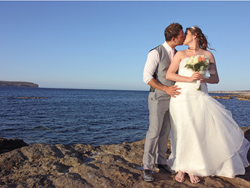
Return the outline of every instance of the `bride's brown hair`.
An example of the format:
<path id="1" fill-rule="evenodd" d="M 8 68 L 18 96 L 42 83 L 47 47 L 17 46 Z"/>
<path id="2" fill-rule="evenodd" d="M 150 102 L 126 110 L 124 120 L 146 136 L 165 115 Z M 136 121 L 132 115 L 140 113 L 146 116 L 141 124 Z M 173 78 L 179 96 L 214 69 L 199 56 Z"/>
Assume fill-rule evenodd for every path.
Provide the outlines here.
<path id="1" fill-rule="evenodd" d="M 207 40 L 206 36 L 203 34 L 201 29 L 197 26 L 193 26 L 189 28 L 186 28 L 185 35 L 187 35 L 187 31 L 190 31 L 192 35 L 196 35 L 196 36 L 199 40 L 199 46 L 201 49 L 208 50 L 206 49 L 215 50 L 211 48 L 208 46 L 210 45 Z"/>

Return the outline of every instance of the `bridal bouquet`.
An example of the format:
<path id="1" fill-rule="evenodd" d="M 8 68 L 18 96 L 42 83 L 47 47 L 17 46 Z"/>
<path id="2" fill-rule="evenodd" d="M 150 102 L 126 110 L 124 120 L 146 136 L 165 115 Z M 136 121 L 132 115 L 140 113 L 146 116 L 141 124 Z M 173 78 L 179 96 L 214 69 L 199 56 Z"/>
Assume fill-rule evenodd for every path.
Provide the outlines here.
<path id="1" fill-rule="evenodd" d="M 209 62 L 208 58 L 207 58 L 203 55 L 198 55 L 190 57 L 186 63 L 185 67 L 194 71 L 194 72 L 198 71 L 204 78 L 207 70 L 208 70 L 209 66 Z M 201 87 L 200 80 L 197 80 L 197 84 L 198 86 L 197 90 L 201 90 Z"/>

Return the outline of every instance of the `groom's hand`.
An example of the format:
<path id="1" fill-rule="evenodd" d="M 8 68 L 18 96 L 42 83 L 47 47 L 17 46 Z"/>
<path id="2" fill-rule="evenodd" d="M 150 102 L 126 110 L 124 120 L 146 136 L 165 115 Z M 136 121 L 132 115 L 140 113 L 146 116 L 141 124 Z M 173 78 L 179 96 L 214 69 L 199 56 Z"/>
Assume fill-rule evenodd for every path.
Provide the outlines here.
<path id="1" fill-rule="evenodd" d="M 177 97 L 175 96 L 181 94 L 178 90 L 182 89 L 177 87 L 179 86 L 176 85 L 174 86 L 167 87 L 167 85 L 165 91 L 167 93 L 171 96 L 175 98 Z"/>

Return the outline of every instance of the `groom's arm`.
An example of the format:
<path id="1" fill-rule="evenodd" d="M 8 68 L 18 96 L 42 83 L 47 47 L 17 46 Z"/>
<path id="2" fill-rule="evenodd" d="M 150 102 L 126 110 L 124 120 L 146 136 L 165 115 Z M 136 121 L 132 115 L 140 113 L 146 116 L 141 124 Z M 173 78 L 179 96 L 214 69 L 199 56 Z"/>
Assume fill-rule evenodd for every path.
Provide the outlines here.
<path id="1" fill-rule="evenodd" d="M 153 77 L 147 84 L 156 89 L 161 90 L 169 94 L 170 96 L 175 97 L 177 97 L 174 95 L 178 95 L 181 93 L 177 91 L 177 90 L 181 89 L 176 87 L 179 87 L 175 85 L 176 86 L 169 86 L 169 87 L 162 84 L 155 79 Z"/>
<path id="2" fill-rule="evenodd" d="M 147 84 L 156 89 L 161 90 L 167 93 L 173 97 L 176 97 L 174 96 L 179 94 L 180 93 L 176 90 L 178 89 L 177 86 L 171 86 L 169 87 L 162 84 L 156 80 L 153 76 L 155 72 L 160 60 L 158 51 L 157 50 L 153 50 L 149 52 L 146 63 L 144 68 L 143 77 L 143 81 Z"/>

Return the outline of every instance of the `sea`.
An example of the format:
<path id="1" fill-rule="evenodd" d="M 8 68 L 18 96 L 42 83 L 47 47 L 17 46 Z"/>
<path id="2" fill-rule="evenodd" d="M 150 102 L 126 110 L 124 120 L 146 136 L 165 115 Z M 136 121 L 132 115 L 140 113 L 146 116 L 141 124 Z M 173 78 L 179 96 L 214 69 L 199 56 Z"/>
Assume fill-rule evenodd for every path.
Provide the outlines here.
<path id="1" fill-rule="evenodd" d="M 10 139 L 16 138 L 24 140 L 28 144 L 42 143 L 49 144 L 64 144 L 68 145 L 75 144 L 90 144 L 94 146 L 113 144 L 120 144 L 124 142 L 130 142 L 139 141 L 145 138 L 149 126 L 148 117 L 148 107 L 147 100 L 149 91 L 103 90 L 77 89 L 28 88 L 16 88 L 2 87 L 0 90 L 0 137 Z M 221 99 L 216 99 L 228 109 L 232 112 L 233 117 L 240 127 L 245 126 L 250 127 L 250 101 L 242 101 L 234 98 L 229 100 Z M 216 95 L 227 95 L 230 93 L 210 93 L 211 96 Z"/>

